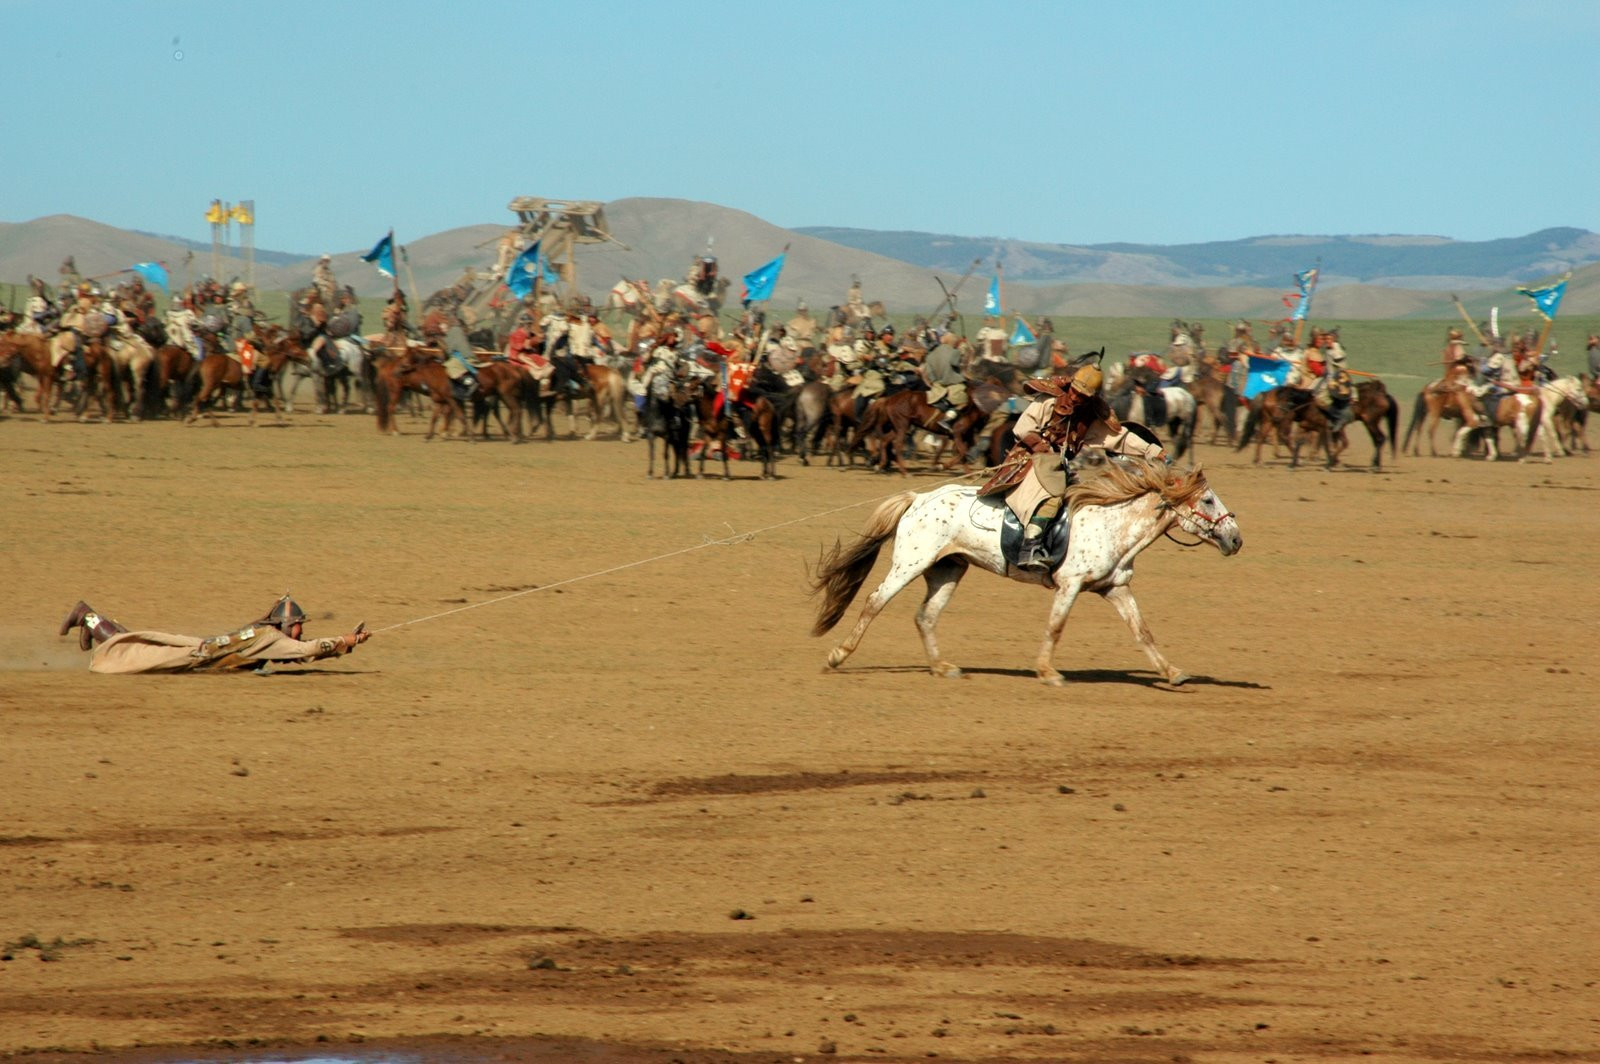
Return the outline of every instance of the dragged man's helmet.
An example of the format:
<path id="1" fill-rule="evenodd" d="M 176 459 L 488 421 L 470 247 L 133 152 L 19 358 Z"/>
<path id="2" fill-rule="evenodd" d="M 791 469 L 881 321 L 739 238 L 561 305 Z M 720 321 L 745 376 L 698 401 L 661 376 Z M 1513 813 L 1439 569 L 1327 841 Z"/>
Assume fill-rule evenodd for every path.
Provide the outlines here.
<path id="1" fill-rule="evenodd" d="M 291 598 L 287 591 L 257 623 L 274 626 L 282 630 L 295 623 L 302 623 L 308 618 L 302 607 Z"/>

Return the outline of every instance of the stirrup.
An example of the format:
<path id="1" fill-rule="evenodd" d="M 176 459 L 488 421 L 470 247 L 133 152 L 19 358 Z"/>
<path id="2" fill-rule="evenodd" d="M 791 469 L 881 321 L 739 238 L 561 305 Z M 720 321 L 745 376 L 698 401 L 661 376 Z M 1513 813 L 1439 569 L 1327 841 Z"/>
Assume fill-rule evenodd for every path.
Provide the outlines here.
<path id="1" fill-rule="evenodd" d="M 1028 572 L 1049 572 L 1049 558 L 1042 537 L 1030 540 L 1025 539 L 1015 567 L 1020 570 Z"/>

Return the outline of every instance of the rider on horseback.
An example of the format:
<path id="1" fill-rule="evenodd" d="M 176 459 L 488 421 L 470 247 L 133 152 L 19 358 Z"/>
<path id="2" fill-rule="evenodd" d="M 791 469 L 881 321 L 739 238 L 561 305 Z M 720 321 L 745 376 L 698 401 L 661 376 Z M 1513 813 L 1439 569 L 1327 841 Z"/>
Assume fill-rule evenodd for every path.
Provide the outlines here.
<path id="1" fill-rule="evenodd" d="M 1345 364 L 1346 356 L 1342 347 L 1335 338 L 1327 349 L 1327 361 L 1321 386 L 1326 403 L 1330 434 L 1337 434 L 1354 416 L 1351 407 L 1353 388 L 1351 376 Z"/>
<path id="2" fill-rule="evenodd" d="M 1015 428 L 1017 443 L 985 485 L 979 489 L 979 496 L 1006 493 L 1006 502 L 1026 528 L 1017 567 L 1030 573 L 1048 570 L 1048 553 L 1044 541 L 1045 531 L 1059 513 L 1072 474 L 1067 464 L 1085 447 L 1103 448 L 1105 453 L 1165 462 L 1166 456 L 1162 447 L 1123 427 L 1099 393 L 1103 378 L 1097 366 L 1083 365 L 1073 375 L 1027 381 L 1025 387 L 1043 394 L 1020 415 Z"/>

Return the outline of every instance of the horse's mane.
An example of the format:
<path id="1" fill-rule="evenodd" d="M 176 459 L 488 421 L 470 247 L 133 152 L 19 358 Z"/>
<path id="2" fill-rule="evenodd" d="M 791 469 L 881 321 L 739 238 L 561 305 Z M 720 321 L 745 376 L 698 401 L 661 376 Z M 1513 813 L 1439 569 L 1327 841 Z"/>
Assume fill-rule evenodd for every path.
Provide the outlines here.
<path id="1" fill-rule="evenodd" d="M 1159 493 L 1167 505 L 1180 505 L 1193 502 L 1207 487 L 1202 468 L 1198 466 L 1187 474 L 1179 474 L 1162 465 L 1143 461 L 1128 462 L 1114 459 L 1107 462 L 1101 475 L 1073 485 L 1067 489 L 1067 499 L 1071 507 L 1116 505 L 1152 493 Z"/>

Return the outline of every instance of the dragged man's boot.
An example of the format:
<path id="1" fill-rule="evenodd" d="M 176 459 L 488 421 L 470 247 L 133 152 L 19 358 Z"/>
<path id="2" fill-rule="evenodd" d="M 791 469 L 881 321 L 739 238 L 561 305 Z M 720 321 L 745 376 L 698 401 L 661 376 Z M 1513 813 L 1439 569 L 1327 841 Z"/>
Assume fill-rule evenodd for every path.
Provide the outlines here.
<path id="1" fill-rule="evenodd" d="M 116 622 L 97 613 L 85 602 L 80 600 L 62 624 L 59 634 L 64 635 L 75 627 L 79 629 L 79 650 L 88 651 L 95 645 L 103 643 L 115 635 L 129 631 Z"/>

